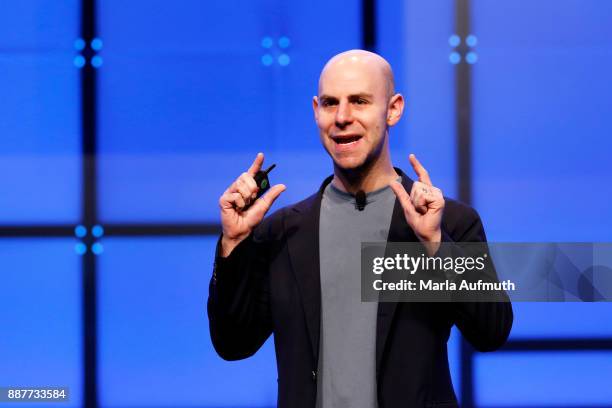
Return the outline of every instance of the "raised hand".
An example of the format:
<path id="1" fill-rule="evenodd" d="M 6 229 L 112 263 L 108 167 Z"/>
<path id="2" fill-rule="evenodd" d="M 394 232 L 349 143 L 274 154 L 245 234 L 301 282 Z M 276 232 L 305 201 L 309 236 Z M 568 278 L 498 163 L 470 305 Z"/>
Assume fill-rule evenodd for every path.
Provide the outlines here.
<path id="1" fill-rule="evenodd" d="M 254 227 L 260 223 L 273 203 L 286 188 L 284 184 L 278 184 L 271 187 L 267 193 L 258 199 L 256 199 L 258 188 L 254 178 L 255 174 L 261 169 L 264 161 L 264 153 L 258 153 L 250 168 L 239 176 L 220 197 L 219 202 L 223 234 L 222 239 L 222 256 L 228 256 L 235 247 L 250 234 Z M 247 210 L 243 209 L 255 200 L 255 201 Z"/>
<path id="2" fill-rule="evenodd" d="M 393 181 L 390 185 L 403 208 L 406 220 L 417 236 L 422 242 L 431 243 L 439 243 L 441 240 L 441 222 L 445 203 L 443 195 L 441 190 L 433 186 L 426 170 L 417 159 L 414 154 L 410 154 L 409 160 L 418 178 L 413 184 L 410 195 L 405 189 L 401 183 Z M 439 246 L 439 244 L 432 247 L 435 251 Z"/>

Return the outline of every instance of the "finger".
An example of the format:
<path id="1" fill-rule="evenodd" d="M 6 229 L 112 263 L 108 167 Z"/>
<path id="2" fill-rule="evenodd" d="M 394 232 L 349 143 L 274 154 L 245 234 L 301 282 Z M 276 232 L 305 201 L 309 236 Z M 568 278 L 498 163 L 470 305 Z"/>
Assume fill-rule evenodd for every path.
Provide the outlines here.
<path id="1" fill-rule="evenodd" d="M 247 204 L 251 201 L 251 197 L 253 193 L 246 185 L 246 184 L 242 182 L 240 180 L 236 183 L 236 187 L 237 191 L 242 197 Z"/>
<path id="2" fill-rule="evenodd" d="M 410 194 L 411 200 L 413 205 L 420 214 L 427 213 L 428 203 L 434 199 L 431 195 L 431 191 L 432 187 L 425 184 L 421 182 L 414 182 Z"/>
<path id="3" fill-rule="evenodd" d="M 390 183 L 391 190 L 392 189 L 405 212 L 410 217 L 418 217 L 418 214 L 413 204 L 412 203 L 411 198 L 401 183 L 396 181 Z"/>
<path id="4" fill-rule="evenodd" d="M 410 197 L 404 187 L 400 182 L 396 181 L 392 181 L 389 185 L 395 194 L 401 205 L 404 207 L 406 203 L 410 200 Z"/>
<path id="5" fill-rule="evenodd" d="M 260 152 L 261 153 L 258 153 L 255 159 L 250 167 L 247 172 L 252 176 L 254 177 L 259 170 L 260 170 L 262 165 L 264 161 L 264 154 Z"/>
<path id="6" fill-rule="evenodd" d="M 434 187 L 432 189 L 432 195 L 431 193 L 432 200 L 437 200 L 444 197 L 441 189 Z"/>
<path id="7" fill-rule="evenodd" d="M 271 187 L 268 192 L 258 199 L 255 202 L 250 208 L 249 211 L 259 216 L 263 217 L 270 208 L 274 202 L 280 195 L 284 191 L 286 190 L 286 186 L 282 184 L 278 184 Z"/>
<path id="8" fill-rule="evenodd" d="M 230 190 L 226 190 L 219 200 L 219 205 L 222 210 L 233 209 L 235 206 L 232 195 L 233 194 L 228 191 Z"/>
<path id="9" fill-rule="evenodd" d="M 244 200 L 240 194 L 236 192 L 231 192 L 227 191 L 219 198 L 219 204 L 222 210 L 234 209 L 238 209 L 243 208 L 245 204 Z"/>
<path id="10" fill-rule="evenodd" d="M 250 192 L 250 198 L 255 199 L 259 190 L 259 189 L 254 179 L 250 174 L 245 172 L 239 178 L 239 179 L 246 187 Z"/>
<path id="11" fill-rule="evenodd" d="M 445 200 L 443 194 L 441 190 L 434 187 L 434 191 L 432 195 L 432 199 L 430 203 L 428 203 L 428 208 L 431 209 L 439 209 L 444 208 L 445 204 Z"/>
<path id="12" fill-rule="evenodd" d="M 237 209 L 241 209 L 245 207 L 246 203 L 244 199 L 240 193 L 236 192 L 228 194 L 230 195 L 230 196 L 228 201 Z"/>
<path id="13" fill-rule="evenodd" d="M 416 196 L 411 196 L 411 201 L 414 207 L 419 214 L 425 214 L 427 211 L 427 203 L 423 195 L 418 195 Z"/>
<path id="14" fill-rule="evenodd" d="M 410 154 L 409 156 L 409 160 L 417 176 L 419 181 L 429 185 L 431 186 L 432 184 L 427 171 L 418 160 L 414 154 Z"/>

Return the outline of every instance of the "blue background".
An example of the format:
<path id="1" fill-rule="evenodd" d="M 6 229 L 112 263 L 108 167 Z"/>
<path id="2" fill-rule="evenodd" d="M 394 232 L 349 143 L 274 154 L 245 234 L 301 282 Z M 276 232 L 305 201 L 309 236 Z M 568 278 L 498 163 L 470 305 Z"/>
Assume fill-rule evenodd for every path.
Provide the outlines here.
<path id="1" fill-rule="evenodd" d="M 97 71 L 98 201 L 100 224 L 218 224 L 217 198 L 232 180 L 248 166 L 258 151 L 265 151 L 268 163 L 279 164 L 272 177 L 288 186 L 275 208 L 297 201 L 312 193 L 331 170 L 330 161 L 320 145 L 310 106 L 322 65 L 336 52 L 361 47 L 361 3 L 352 1 L 239 0 L 234 2 L 109 0 L 97 2 L 98 37 L 102 40 Z M 477 61 L 472 67 L 473 204 L 482 216 L 490 241 L 611 241 L 612 152 L 612 2 L 601 0 L 471 1 L 471 15 Z M 101 237 L 102 252 L 98 257 L 98 392 L 101 407 L 223 406 L 266 407 L 276 403 L 275 361 L 271 338 L 253 359 L 229 363 L 217 357 L 209 341 L 205 305 L 216 235 L 184 237 Z M 79 49 L 80 1 L 26 1 L 2 3 L 0 22 L 0 226 L 78 225 L 81 221 L 82 163 Z M 70 407 L 82 405 L 82 369 L 81 266 L 76 237 L 0 238 L 0 385 L 67 385 L 71 391 Z M 393 64 L 397 88 L 408 100 L 404 118 L 390 134 L 394 163 L 408 171 L 407 154 L 415 151 L 439 187 L 450 197 L 458 196 L 457 173 L 455 66 L 449 60 L 455 18 L 454 3 L 447 0 L 390 0 L 377 3 L 377 50 Z M 504 352 L 474 355 L 474 400 L 479 407 L 612 405 L 612 351 Z M 516 304 L 512 340 L 612 338 L 612 304 L 530 304 Z M 455 388 L 460 395 L 460 340 L 455 332 L 448 345 Z"/>

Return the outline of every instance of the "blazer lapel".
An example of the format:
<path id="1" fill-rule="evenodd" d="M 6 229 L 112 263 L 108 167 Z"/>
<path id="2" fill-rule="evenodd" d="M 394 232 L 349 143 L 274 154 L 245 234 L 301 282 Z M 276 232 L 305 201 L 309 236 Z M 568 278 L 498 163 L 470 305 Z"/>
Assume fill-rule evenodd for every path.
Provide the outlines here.
<path id="1" fill-rule="evenodd" d="M 376 373 L 378 378 L 383 354 L 393 319 L 397 306 L 397 302 L 379 302 L 377 316 L 376 357 Z M 396 198 L 394 206 L 387 242 L 414 242 L 419 240 L 407 223 L 402 206 Z M 407 191 L 411 192 L 413 181 L 399 169 L 395 168 L 396 172 L 402 177 L 402 184 Z"/>
<path id="2" fill-rule="evenodd" d="M 285 229 L 288 233 L 287 241 L 292 267 L 299 289 L 305 314 L 305 318 L 315 360 L 318 361 L 321 313 L 320 263 L 319 254 L 319 223 L 322 195 L 326 185 L 331 181 L 333 177 L 327 177 L 316 194 L 294 206 L 291 210 L 291 214 L 285 218 Z"/>

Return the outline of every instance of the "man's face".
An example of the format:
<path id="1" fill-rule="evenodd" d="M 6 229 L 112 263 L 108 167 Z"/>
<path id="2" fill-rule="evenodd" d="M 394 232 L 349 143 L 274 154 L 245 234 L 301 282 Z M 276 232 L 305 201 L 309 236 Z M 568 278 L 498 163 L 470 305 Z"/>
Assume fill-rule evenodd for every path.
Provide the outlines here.
<path id="1" fill-rule="evenodd" d="M 379 156 L 383 150 L 388 122 L 389 87 L 387 81 L 380 68 L 368 62 L 348 58 L 325 68 L 319 83 L 319 95 L 313 99 L 313 106 L 322 144 L 338 167 L 347 170 L 357 169 Z"/>

